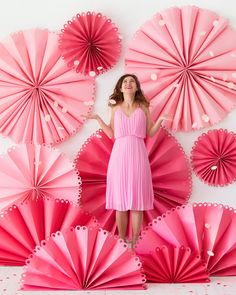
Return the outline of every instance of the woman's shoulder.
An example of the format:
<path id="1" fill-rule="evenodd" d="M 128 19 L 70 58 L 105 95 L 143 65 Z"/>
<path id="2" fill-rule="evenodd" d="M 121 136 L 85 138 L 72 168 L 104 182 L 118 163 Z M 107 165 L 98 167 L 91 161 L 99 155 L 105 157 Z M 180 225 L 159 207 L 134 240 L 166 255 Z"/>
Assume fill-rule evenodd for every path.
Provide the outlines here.
<path id="1" fill-rule="evenodd" d="M 149 111 L 149 107 L 143 104 L 139 104 L 139 106 L 145 113 L 146 115 Z"/>

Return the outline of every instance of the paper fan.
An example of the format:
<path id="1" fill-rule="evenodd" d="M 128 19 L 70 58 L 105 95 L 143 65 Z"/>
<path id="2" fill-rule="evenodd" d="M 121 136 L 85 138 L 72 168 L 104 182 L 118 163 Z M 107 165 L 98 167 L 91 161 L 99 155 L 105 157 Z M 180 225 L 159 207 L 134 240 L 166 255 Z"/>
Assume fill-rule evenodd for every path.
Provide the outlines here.
<path id="1" fill-rule="evenodd" d="M 211 130 L 206 134 L 202 134 L 195 143 L 192 149 L 191 155 L 192 165 L 195 172 L 200 178 L 202 180 L 210 185 L 223 186 L 231 183 L 236 180 L 236 136 L 233 132 L 229 132 L 226 130 L 220 129 L 218 130 Z"/>
<path id="2" fill-rule="evenodd" d="M 100 13 L 90 12 L 78 14 L 70 21 L 65 24 L 59 39 L 59 46 L 62 56 L 65 60 L 70 68 L 75 68 L 77 72 L 87 75 L 93 76 L 101 74 L 111 68 L 117 61 L 119 57 L 121 49 L 120 40 L 117 27 L 108 19 Z"/>
<path id="3" fill-rule="evenodd" d="M 60 56 L 60 52 L 58 48 L 58 35 L 47 30 L 37 29 L 33 29 L 13 34 L 0 44 L 0 132 L 5 136 L 10 136 L 17 142 L 27 142 L 54 144 L 62 141 L 79 130 L 84 121 L 81 115 L 87 115 L 91 110 L 91 106 L 94 102 L 94 92 L 95 82 L 93 78 L 78 75 L 74 72 L 69 70 Z"/>
<path id="4" fill-rule="evenodd" d="M 157 14 L 143 25 L 136 34 L 127 51 L 125 60 L 127 73 L 134 73 L 139 77 L 142 88 L 151 102 L 153 119 L 168 114 L 174 119 L 167 122 L 169 129 L 188 131 L 208 127 L 219 122 L 236 105 L 236 33 L 228 26 L 228 22 L 211 11 L 192 6 L 187 6 L 180 8 L 174 7 Z"/>
<path id="5" fill-rule="evenodd" d="M 201 260 L 199 254 L 192 252 L 190 248 L 186 247 L 162 246 L 164 247 L 157 247 L 155 251 L 145 255 L 141 256 L 141 260 L 143 264 L 144 271 L 149 281 L 159 283 L 190 283 L 208 282 L 210 281 L 205 266 Z"/>
<path id="6" fill-rule="evenodd" d="M 132 251 L 128 250 L 127 246 L 123 241 L 116 238 L 111 234 L 101 229 L 84 227 L 77 226 L 77 227 L 52 234 L 51 238 L 41 242 L 41 246 L 35 248 L 34 252 L 26 262 L 25 272 L 22 277 L 24 290 L 37 290 L 42 288 L 68 290 L 95 289 L 143 289 L 146 280 L 144 275 L 141 270 L 141 264 L 139 260 Z"/>
<path id="7" fill-rule="evenodd" d="M 0 156 L 0 210 L 14 203 L 16 204 L 24 201 L 28 199 L 33 199 L 41 197 L 54 198 L 63 198 L 77 203 L 80 196 L 80 188 L 81 180 L 70 161 L 59 151 L 53 148 L 45 146 L 30 144 L 22 144 L 9 150 L 6 154 Z"/>
<path id="8" fill-rule="evenodd" d="M 144 224 L 146 224 L 154 218 L 169 209 L 178 205 L 186 203 L 189 197 L 191 190 L 191 175 L 187 158 L 186 158 L 182 148 L 173 136 L 168 133 L 165 129 L 161 128 L 155 137 L 146 139 L 146 146 L 148 151 L 151 168 L 154 191 L 154 210 L 145 211 L 144 216 Z M 105 210 L 106 178 L 107 167 L 113 144 L 113 141 L 106 136 L 100 129 L 85 143 L 79 152 L 75 160 L 75 165 L 79 172 L 82 180 L 82 185 L 81 202 L 86 209 L 97 218 L 102 227 L 114 233 L 116 227 L 115 220 L 115 210 Z"/>
<path id="9" fill-rule="evenodd" d="M 42 240 L 46 239 L 53 233 L 59 230 L 73 226 L 79 225 L 98 226 L 95 218 L 91 216 L 79 206 L 67 201 L 56 199 L 51 199 L 41 198 L 36 200 L 32 200 L 21 204 L 10 207 L 1 213 L 0 218 L 0 233 L 1 237 L 0 242 L 0 265 L 23 265 L 28 257 L 35 247 Z"/>
<path id="10" fill-rule="evenodd" d="M 153 220 L 151 224 L 142 232 L 141 237 L 135 249 L 137 254 L 141 256 L 150 253 L 150 251 L 155 251 L 156 247 L 166 246 L 170 245 L 179 247 L 182 245 L 186 247 L 190 247 L 193 251 L 200 253 L 201 257 L 205 263 L 210 274 L 216 276 L 236 275 L 236 237 L 235 233 L 236 221 L 236 210 L 232 208 L 219 204 L 203 203 L 197 203 L 179 207 L 167 212 L 160 217 Z"/>

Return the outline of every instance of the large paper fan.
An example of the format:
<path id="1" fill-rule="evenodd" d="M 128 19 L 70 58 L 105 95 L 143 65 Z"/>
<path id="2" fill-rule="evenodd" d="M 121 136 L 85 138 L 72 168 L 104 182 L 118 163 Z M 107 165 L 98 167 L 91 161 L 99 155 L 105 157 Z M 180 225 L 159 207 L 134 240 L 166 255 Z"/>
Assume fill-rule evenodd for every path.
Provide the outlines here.
<path id="1" fill-rule="evenodd" d="M 178 205 L 186 203 L 189 197 L 191 190 L 191 175 L 188 161 L 181 147 L 173 136 L 168 133 L 165 129 L 161 128 L 155 137 L 146 139 L 146 145 L 148 152 L 151 167 L 154 192 L 154 210 L 149 210 L 144 213 L 144 224 L 146 224 L 154 218 L 169 209 Z M 75 165 L 79 172 L 82 180 L 82 185 L 81 202 L 86 209 L 97 218 L 102 227 L 110 231 L 114 232 L 116 227 L 115 220 L 115 210 L 105 210 L 106 179 L 107 167 L 113 144 L 113 141 L 106 136 L 100 129 L 92 136 L 88 140 L 83 146 L 79 152 L 75 160 Z"/>
<path id="2" fill-rule="evenodd" d="M 173 209 L 167 212 L 161 216 L 153 220 L 143 232 L 135 250 L 140 257 L 147 254 L 151 251 L 155 251 L 156 247 L 169 246 L 169 245 L 178 247 L 182 246 L 189 247 L 194 251 L 198 253 L 206 264 L 209 274 L 213 276 L 219 276 L 236 275 L 236 238 L 235 234 L 236 218 L 236 210 L 232 208 L 218 204 L 204 203 L 195 203 Z"/>
<path id="3" fill-rule="evenodd" d="M 59 151 L 46 145 L 22 144 L 8 150 L 6 154 L 0 156 L 0 211 L 11 204 L 17 204 L 29 199 L 34 199 L 42 197 L 53 198 L 64 198 L 76 203 L 78 202 L 80 195 L 80 188 L 81 180 L 69 159 Z"/>
<path id="4" fill-rule="evenodd" d="M 120 40 L 117 27 L 108 19 L 100 13 L 90 12 L 78 14 L 64 26 L 60 35 L 59 46 L 62 56 L 65 60 L 70 68 L 75 68 L 77 72 L 87 75 L 93 76 L 98 75 L 111 68 L 117 61 L 119 57 L 121 49 Z"/>
<path id="5" fill-rule="evenodd" d="M 166 124 L 174 130 L 188 131 L 208 127 L 219 122 L 236 105 L 236 33 L 228 26 L 228 22 L 211 11 L 192 6 L 186 6 L 181 8 L 174 7 L 157 14 L 143 25 L 136 34 L 127 51 L 125 62 L 126 66 L 126 72 L 137 74 L 141 82 L 141 86 L 151 103 L 151 111 L 154 119 L 164 114 L 168 114 L 174 119 Z"/>
<path id="6" fill-rule="evenodd" d="M 41 240 L 45 240 L 47 238 L 53 233 L 57 231 L 71 226 L 84 225 L 96 227 L 97 225 L 96 219 L 85 211 L 79 206 L 65 200 L 40 198 L 40 199 L 33 200 L 17 205 L 8 208 L 1 213 L 0 218 L 0 233 L 1 237 L 0 242 L 0 265 L 23 265 L 26 259 Z"/>
<path id="7" fill-rule="evenodd" d="M 0 103 L 0 132 L 5 136 L 10 136 L 17 142 L 29 143 L 27 142 L 54 144 L 64 140 L 69 136 L 75 134 L 82 126 L 84 119 L 81 115 L 85 115 L 90 112 L 94 102 L 95 82 L 93 78 L 78 75 L 67 67 L 61 57 L 58 47 L 58 35 L 47 30 L 37 29 L 33 29 L 13 34 L 0 44 L 0 90 L 1 94 Z"/>
<path id="8" fill-rule="evenodd" d="M 207 134 L 203 133 L 194 144 L 191 154 L 192 165 L 195 172 L 200 178 L 202 180 L 210 185 L 219 186 L 223 186 L 231 183 L 236 180 L 236 136 L 233 132 L 229 132 L 226 130 L 220 129 L 218 130 L 210 130 Z"/>
<path id="9" fill-rule="evenodd" d="M 25 272 L 22 277 L 23 290 L 40 290 L 41 288 L 67 290 L 96 289 L 143 289 L 145 286 L 145 276 L 141 270 L 141 264 L 139 260 L 127 247 L 123 241 L 116 238 L 111 234 L 101 229 L 77 226 L 77 227 L 55 233 L 47 240 L 41 242 L 41 246 L 37 246 L 31 256 L 26 262 Z"/>
<path id="10" fill-rule="evenodd" d="M 169 245 L 167 248 L 167 246 L 157 247 L 154 252 L 149 253 L 141 256 L 144 270 L 148 281 L 159 283 L 184 283 L 209 282 L 208 274 L 205 265 L 202 261 L 199 254 L 194 252 L 188 247 L 177 247 Z"/>

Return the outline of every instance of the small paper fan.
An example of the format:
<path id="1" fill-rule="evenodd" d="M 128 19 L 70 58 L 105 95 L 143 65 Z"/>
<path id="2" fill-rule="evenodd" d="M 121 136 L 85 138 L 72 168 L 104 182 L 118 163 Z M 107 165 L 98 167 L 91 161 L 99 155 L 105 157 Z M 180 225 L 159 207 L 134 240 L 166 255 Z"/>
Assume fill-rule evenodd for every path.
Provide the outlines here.
<path id="1" fill-rule="evenodd" d="M 194 144 L 191 154 L 192 165 L 195 172 L 199 178 L 210 185 L 219 186 L 223 186 L 231 183 L 236 180 L 236 136 L 233 132 L 229 132 L 226 130 L 221 129 L 217 130 L 211 130 L 206 134 L 202 134 Z"/>
<path id="2" fill-rule="evenodd" d="M 161 128 L 155 137 L 146 139 L 146 143 L 152 172 L 154 192 L 154 210 L 145 211 L 144 216 L 144 224 L 146 224 L 156 217 L 172 207 L 186 203 L 189 197 L 191 190 L 191 175 L 188 161 L 181 147 L 173 136 L 166 131 L 165 129 Z M 110 231 L 114 232 L 116 228 L 115 219 L 115 210 L 105 210 L 106 195 L 106 179 L 107 167 L 113 144 L 113 141 L 106 136 L 100 129 L 92 136 L 88 140 L 83 146 L 79 152 L 75 160 L 75 165 L 79 172 L 82 180 L 82 185 L 81 202 L 86 210 L 88 210 L 91 214 L 96 216 L 101 226 Z"/>
<path id="3" fill-rule="evenodd" d="M 146 276 L 148 281 L 159 283 L 189 283 L 210 282 L 207 272 L 206 267 L 200 259 L 200 255 L 194 252 L 189 248 L 183 247 L 177 247 L 169 245 L 168 247 L 164 246 L 156 248 L 155 252 L 151 252 L 151 253 L 140 256 Z"/>
<path id="4" fill-rule="evenodd" d="M 143 289 L 145 286 L 145 276 L 141 270 L 141 264 L 139 260 L 123 241 L 116 238 L 110 233 L 101 229 L 84 227 L 77 226 L 77 227 L 58 232 L 54 234 L 47 240 L 41 242 L 41 246 L 37 246 L 26 262 L 25 271 L 22 277 L 23 290 L 37 290 L 43 288 L 51 289 L 70 290 L 93 289 Z"/>
<path id="5" fill-rule="evenodd" d="M 81 180 L 68 158 L 59 151 L 46 145 L 22 144 L 8 150 L 6 154 L 0 156 L 0 211 L 13 203 L 16 204 L 28 199 L 33 199 L 41 197 L 52 198 L 62 198 L 77 203 L 80 196 L 80 188 Z"/>
<path id="6" fill-rule="evenodd" d="M 118 32 L 118 28 L 108 19 L 100 13 L 90 12 L 78 14 L 70 21 L 65 24 L 59 39 L 59 46 L 62 56 L 65 60 L 70 68 L 75 68 L 77 72 L 87 75 L 93 76 L 101 74 L 111 68 L 117 61 L 120 55 L 121 48 L 120 39 Z"/>
<path id="7" fill-rule="evenodd" d="M 147 21 L 137 32 L 127 51 L 125 61 L 127 73 L 134 73 L 139 77 L 143 91 L 150 101 L 152 107 L 151 112 L 155 121 L 159 116 L 168 114 L 174 119 L 165 123 L 173 130 L 189 131 L 208 127 L 217 123 L 221 120 L 232 110 L 236 103 L 236 32 L 228 25 L 228 21 L 211 11 L 193 6 L 186 6 L 182 7 L 172 7 L 154 15 L 152 19 Z"/>
<path id="8" fill-rule="evenodd" d="M 26 259 L 40 241 L 45 239 L 55 232 L 71 226 L 82 225 L 97 226 L 97 223 L 94 217 L 89 214 L 78 206 L 64 200 L 40 198 L 41 199 L 34 200 L 10 207 L 1 213 L 0 218 L 0 265 L 23 265 Z"/>
<path id="9" fill-rule="evenodd" d="M 11 136 L 14 141 L 22 143 L 27 143 L 32 142 L 41 144 L 44 143 L 52 145 L 58 143 L 75 134 L 83 126 L 84 118 L 80 115 L 86 115 L 91 112 L 94 97 L 95 79 L 79 75 L 69 69 L 65 64 L 61 57 L 58 47 L 58 34 L 50 32 L 46 29 L 31 29 L 11 35 L 0 44 L 0 132 L 5 136 Z"/>
<path id="10" fill-rule="evenodd" d="M 173 209 L 167 212 L 161 216 L 153 220 L 151 224 L 142 232 L 141 237 L 135 249 L 138 255 L 147 255 L 150 251 L 154 251 L 156 247 L 166 246 L 170 245 L 178 247 L 182 246 L 189 247 L 194 251 L 200 253 L 201 257 L 205 263 L 210 274 L 215 276 L 220 275 L 236 275 L 236 237 L 235 233 L 236 221 L 236 210 L 219 204 L 203 203 L 195 203 Z"/>

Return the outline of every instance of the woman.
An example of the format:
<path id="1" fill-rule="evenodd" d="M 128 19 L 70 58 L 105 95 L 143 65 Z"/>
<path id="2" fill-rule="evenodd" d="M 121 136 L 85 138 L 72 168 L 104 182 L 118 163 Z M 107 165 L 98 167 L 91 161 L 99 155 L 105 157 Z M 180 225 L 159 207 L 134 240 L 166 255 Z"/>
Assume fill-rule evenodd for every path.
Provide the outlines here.
<path id="1" fill-rule="evenodd" d="M 143 211 L 153 209 L 153 190 L 151 172 L 146 148 L 144 142 L 145 135 L 154 136 L 160 127 L 162 122 L 167 118 L 163 117 L 159 118 L 155 123 L 152 122 L 149 110 L 149 103 L 146 99 L 141 90 L 140 83 L 135 75 L 131 74 L 125 74 L 119 79 L 109 100 L 109 105 L 113 109 L 109 126 L 96 114 L 90 114 L 86 118 L 96 119 L 101 127 L 109 138 L 115 137 L 115 140 L 109 162 L 107 173 L 106 209 L 112 209 L 116 210 L 116 221 L 120 238 L 125 240 L 128 222 L 128 211 L 131 211 L 132 229 L 132 247 L 134 246 L 139 236 L 143 218 Z"/>

